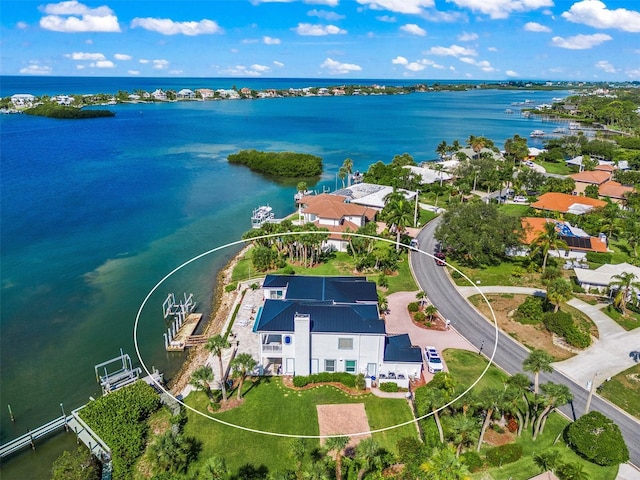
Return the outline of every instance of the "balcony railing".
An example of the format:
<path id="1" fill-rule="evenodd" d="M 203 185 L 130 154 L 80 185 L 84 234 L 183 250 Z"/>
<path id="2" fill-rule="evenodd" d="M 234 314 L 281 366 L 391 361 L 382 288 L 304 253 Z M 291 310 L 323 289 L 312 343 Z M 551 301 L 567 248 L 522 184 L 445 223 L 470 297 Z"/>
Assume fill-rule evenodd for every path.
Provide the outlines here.
<path id="1" fill-rule="evenodd" d="M 262 347 L 262 351 L 265 352 L 282 352 L 282 344 L 275 344 L 271 343 L 273 344 L 263 344 Z"/>

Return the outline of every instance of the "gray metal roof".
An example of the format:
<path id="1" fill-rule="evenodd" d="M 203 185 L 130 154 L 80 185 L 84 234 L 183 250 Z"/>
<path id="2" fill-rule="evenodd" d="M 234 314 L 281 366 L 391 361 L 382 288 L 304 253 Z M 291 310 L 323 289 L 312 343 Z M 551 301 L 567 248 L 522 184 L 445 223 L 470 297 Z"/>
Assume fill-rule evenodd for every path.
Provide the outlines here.
<path id="1" fill-rule="evenodd" d="M 263 283 L 263 287 L 270 288 L 286 288 L 286 300 L 331 300 L 337 303 L 376 302 L 378 301 L 375 283 L 369 281 L 364 277 L 351 276 L 335 277 L 305 276 L 295 275 L 267 275 Z"/>
<path id="2" fill-rule="evenodd" d="M 412 346 L 410 339 L 408 334 L 400 334 L 402 335 L 387 336 L 385 340 L 384 359 L 385 362 L 397 362 L 422 363 L 422 353 L 420 347 Z"/>

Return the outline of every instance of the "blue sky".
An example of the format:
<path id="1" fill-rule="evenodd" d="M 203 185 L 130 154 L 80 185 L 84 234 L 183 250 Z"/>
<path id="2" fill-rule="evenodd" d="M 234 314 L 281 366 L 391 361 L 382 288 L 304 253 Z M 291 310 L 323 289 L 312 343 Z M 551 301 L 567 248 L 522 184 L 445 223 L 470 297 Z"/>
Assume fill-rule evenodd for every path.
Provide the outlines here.
<path id="1" fill-rule="evenodd" d="M 43 2 L 28 0 L 1 0 L 0 72 L 4 75 L 234 77 L 278 77 L 502 80 L 507 79 L 575 80 L 640 80 L 640 0 L 313 0 L 118 0 Z"/>

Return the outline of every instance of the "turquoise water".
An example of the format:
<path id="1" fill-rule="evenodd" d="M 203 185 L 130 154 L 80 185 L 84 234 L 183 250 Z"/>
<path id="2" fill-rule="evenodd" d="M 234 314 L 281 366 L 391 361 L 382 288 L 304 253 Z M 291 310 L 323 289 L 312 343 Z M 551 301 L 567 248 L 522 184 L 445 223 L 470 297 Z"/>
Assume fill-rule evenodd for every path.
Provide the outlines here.
<path id="1" fill-rule="evenodd" d="M 227 155 L 240 149 L 293 150 L 322 156 L 326 171 L 316 188 L 335 187 L 337 170 L 347 156 L 353 160 L 355 169 L 366 170 L 369 164 L 407 151 L 418 161 L 433 159 L 439 141 L 465 140 L 470 134 L 487 136 L 500 145 L 515 133 L 526 136 L 534 129 L 551 130 L 549 124 L 502 113 L 512 102 L 532 99 L 545 103 L 562 93 L 472 90 L 395 96 L 324 97 L 112 106 L 117 117 L 77 121 L 57 120 L 19 115 L 0 115 L 1 143 L 0 198 L 1 240 L 1 396 L 0 414 L 2 443 L 58 415 L 61 401 L 67 410 L 80 406 L 99 391 L 92 366 L 118 354 L 119 347 L 134 356 L 132 332 L 135 315 L 146 294 L 165 274 L 192 257 L 238 238 L 249 228 L 252 208 L 269 203 L 279 217 L 292 212 L 295 184 L 284 185 L 226 162 Z M 216 272 L 236 252 L 232 248 L 193 263 L 160 288 L 143 313 L 139 330 L 141 347 L 146 363 L 160 368 L 169 379 L 179 367 L 184 356 L 163 351 L 161 303 L 168 292 L 192 292 L 207 315 Z M 25 87 L 9 91 L 4 76 L 1 94 L 47 92 L 47 78 L 31 79 Z M 3 478 L 21 478 L 11 473 L 22 460 L 21 456 L 2 465 Z M 297 87 L 313 85 L 311 80 L 291 80 L 287 86 Z M 11 404 L 17 423 L 9 422 L 7 404 Z M 87 91 L 92 91 L 91 79 L 85 79 Z M 58 84 L 49 94 L 63 93 Z M 113 92 L 121 88 L 113 78 Z"/>

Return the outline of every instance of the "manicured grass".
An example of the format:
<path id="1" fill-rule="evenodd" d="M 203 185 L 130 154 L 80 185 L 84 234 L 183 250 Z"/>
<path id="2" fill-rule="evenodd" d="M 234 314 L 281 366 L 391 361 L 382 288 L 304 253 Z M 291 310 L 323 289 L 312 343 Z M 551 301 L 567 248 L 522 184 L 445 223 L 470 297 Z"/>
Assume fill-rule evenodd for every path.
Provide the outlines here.
<path id="1" fill-rule="evenodd" d="M 433 212 L 428 210 L 420 209 L 419 214 L 419 222 L 421 227 L 425 225 L 438 216 L 437 214 Z"/>
<path id="2" fill-rule="evenodd" d="M 398 265 L 398 271 L 393 274 L 387 276 L 388 284 L 389 284 L 385 295 L 390 295 L 390 294 L 402 291 L 416 291 L 419 289 L 411 273 L 408 258 L 408 254 L 404 254 Z M 377 280 L 377 276 L 368 276 L 372 280 Z"/>
<path id="3" fill-rule="evenodd" d="M 529 205 L 517 204 L 501 204 L 498 209 L 503 213 L 513 216 L 521 217 L 528 216 L 532 213 L 533 209 Z"/>
<path id="4" fill-rule="evenodd" d="M 284 386 L 279 378 L 263 378 L 247 391 L 243 404 L 231 410 L 211 415 L 227 422 L 253 429 L 296 435 L 318 435 L 316 404 L 364 403 L 371 430 L 394 425 L 412 419 L 412 413 L 405 399 L 381 399 L 370 394 L 352 396 L 332 386 L 319 386 L 303 391 L 292 390 Z M 253 433 L 227 426 L 190 412 L 184 433 L 196 437 L 202 442 L 202 450 L 197 462 L 189 470 L 195 470 L 213 455 L 223 456 L 232 471 L 248 463 L 256 467 L 264 464 L 272 473 L 291 467 L 291 459 L 287 453 L 292 439 Z M 374 439 L 389 451 L 396 452 L 396 439 L 408 436 L 417 437 L 416 425 L 410 424 L 387 432 L 374 434 Z M 197 392 L 189 395 L 186 400 L 186 404 L 205 412 L 208 401 L 204 394 Z M 319 446 L 318 439 L 308 439 L 310 447 Z"/>
<path id="5" fill-rule="evenodd" d="M 460 265 L 457 261 L 448 259 L 446 260 L 453 265 L 470 278 L 474 284 L 481 286 L 491 285 L 539 287 L 540 283 L 540 275 L 535 273 L 528 273 L 523 266 L 523 260 L 515 259 L 501 263 L 500 265 L 483 268 L 471 268 Z M 464 277 L 456 278 L 455 272 L 451 272 L 455 282 L 458 286 L 470 286 L 470 283 Z"/>
<path id="6" fill-rule="evenodd" d="M 547 173 L 557 174 L 562 175 L 568 175 L 575 172 L 564 162 L 548 162 L 538 161 L 534 162 L 544 167 Z"/>
<path id="7" fill-rule="evenodd" d="M 479 377 L 489 361 L 485 357 L 466 350 L 450 349 L 443 350 L 443 356 L 449 371 L 452 375 L 458 385 L 468 387 Z M 476 386 L 475 390 L 480 391 L 486 388 L 503 388 L 504 384 L 509 375 L 493 365 L 492 365 L 487 372 Z M 486 344 L 485 348 L 489 349 L 490 345 Z"/>
<path id="8" fill-rule="evenodd" d="M 640 362 L 630 368 L 612 377 L 610 381 L 603 383 L 599 389 L 599 394 L 637 418 L 640 419 Z"/>
<path id="9" fill-rule="evenodd" d="M 601 310 L 627 331 L 632 330 L 640 326 L 640 314 L 628 310 L 626 316 L 624 316 L 617 310 L 613 306 L 609 305 Z"/>
<path id="10" fill-rule="evenodd" d="M 515 442 L 523 447 L 523 456 L 516 462 L 499 467 L 493 467 L 483 471 L 474 473 L 471 478 L 475 480 L 484 480 L 493 479 L 497 480 L 520 479 L 528 479 L 542 472 L 541 468 L 535 464 L 534 456 L 549 449 L 557 450 L 560 454 L 560 463 L 578 463 L 582 465 L 589 479 L 612 480 L 616 478 L 618 467 L 602 467 L 582 459 L 568 447 L 564 443 L 560 434 L 569 422 L 559 414 L 553 413 L 549 417 L 543 434 L 534 441 L 530 432 L 525 430 L 519 439 Z M 490 447 L 486 446 L 481 449 L 481 456 L 487 452 Z M 560 439 L 554 444 L 559 435 Z"/>

